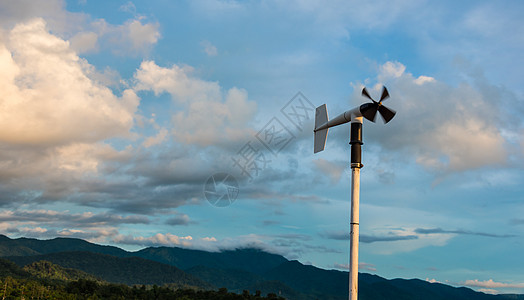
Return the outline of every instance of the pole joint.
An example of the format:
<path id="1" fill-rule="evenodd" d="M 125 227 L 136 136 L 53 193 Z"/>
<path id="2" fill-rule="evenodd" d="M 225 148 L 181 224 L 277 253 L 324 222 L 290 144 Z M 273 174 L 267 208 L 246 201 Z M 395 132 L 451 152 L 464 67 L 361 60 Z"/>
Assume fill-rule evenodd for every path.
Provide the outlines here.
<path id="1" fill-rule="evenodd" d="M 359 169 L 363 167 L 364 165 L 361 163 L 351 163 L 350 166 L 352 169 L 356 168 L 360 168 Z"/>
<path id="2" fill-rule="evenodd" d="M 358 123 L 356 122 L 351 124 L 350 142 L 351 148 L 351 165 L 350 165 L 352 169 L 357 168 L 359 169 L 363 167 L 363 166 L 361 162 L 361 147 L 363 143 L 362 140 L 362 123 Z"/>

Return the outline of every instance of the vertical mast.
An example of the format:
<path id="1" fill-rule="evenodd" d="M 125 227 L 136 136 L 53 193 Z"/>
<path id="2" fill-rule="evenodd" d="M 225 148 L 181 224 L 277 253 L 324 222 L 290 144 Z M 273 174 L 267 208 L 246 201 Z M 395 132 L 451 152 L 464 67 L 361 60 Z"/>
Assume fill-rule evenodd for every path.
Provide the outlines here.
<path id="1" fill-rule="evenodd" d="M 358 300 L 358 259 L 359 237 L 359 209 L 360 187 L 360 170 L 363 166 L 361 163 L 361 145 L 363 144 L 362 139 L 362 117 L 357 117 L 352 120 L 351 127 L 350 141 L 351 147 L 351 167 L 352 171 L 351 192 L 350 244 L 350 249 L 349 288 L 349 300 Z"/>
<path id="2" fill-rule="evenodd" d="M 378 102 L 372 99 L 364 86 L 362 91 L 362 95 L 372 101 L 347 111 L 330 120 L 328 118 L 326 104 L 316 108 L 314 136 L 314 154 L 324 150 L 329 128 L 351 122 L 351 133 L 350 137 L 351 151 L 351 161 L 350 166 L 352 170 L 351 187 L 350 236 L 350 251 L 349 258 L 350 262 L 349 275 L 349 300 L 358 300 L 358 259 L 359 237 L 359 218 L 360 184 L 360 170 L 363 166 L 361 162 L 362 130 L 363 117 L 374 123 L 378 112 L 386 124 L 392 120 L 396 112 L 384 106 L 382 102 L 390 97 L 386 87 L 383 87 L 381 98 Z"/>

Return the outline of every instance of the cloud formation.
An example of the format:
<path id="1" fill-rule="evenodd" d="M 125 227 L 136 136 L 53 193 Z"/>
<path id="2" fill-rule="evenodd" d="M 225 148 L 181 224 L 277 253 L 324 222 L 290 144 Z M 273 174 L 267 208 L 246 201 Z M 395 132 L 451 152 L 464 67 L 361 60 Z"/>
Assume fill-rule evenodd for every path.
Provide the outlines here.
<path id="1" fill-rule="evenodd" d="M 159 163 L 148 148 L 164 143 L 170 135 L 168 128 L 159 128 L 157 135 L 145 137 L 142 145 L 147 149 L 135 148 L 131 145 L 138 133 L 131 133 L 137 120 L 142 120 L 137 112 L 140 99 L 133 89 L 124 89 L 119 97 L 107 86 L 113 83 L 105 81 L 107 75 L 99 72 L 84 59 L 80 58 L 69 42 L 50 33 L 45 20 L 38 18 L 17 25 L 0 40 L 0 60 L 4 67 L 0 72 L 0 102 L 2 106 L 0 113 L 0 142 L 2 146 L 0 177 L 10 183 L 0 186 L 2 195 L 1 204 L 60 201 L 66 198 L 73 202 L 96 207 L 102 206 L 125 211 L 141 213 L 175 207 L 199 194 L 201 190 L 187 185 L 192 177 L 179 166 L 196 164 L 194 159 L 180 154 L 188 152 L 185 148 L 165 153 L 173 159 L 171 164 Z M 247 102 L 245 90 L 232 89 L 227 92 L 226 102 L 220 105 L 253 112 L 253 102 Z M 130 144 L 118 151 L 106 141 L 113 138 L 127 139 Z M 191 78 L 199 87 L 191 89 L 187 99 L 193 100 L 202 82 L 214 89 L 215 84 Z M 197 182 L 200 186 L 211 173 L 209 166 L 199 170 Z M 161 190 L 156 187 L 159 178 L 169 173 L 169 184 Z M 243 131 L 244 121 L 232 118 L 228 123 Z M 218 99 L 206 97 L 202 101 L 222 101 L 220 88 L 217 84 Z M 137 192 L 137 180 L 149 182 Z M 209 128 L 228 130 L 218 124 L 213 123 Z M 213 113 L 213 107 L 207 107 L 209 115 Z M 188 134 L 178 130 L 179 135 Z M 175 95 L 180 90 L 172 89 Z"/>
<path id="2" fill-rule="evenodd" d="M 230 89 L 223 95 L 221 86 L 216 82 L 206 81 L 192 75 L 194 71 L 193 67 L 174 65 L 170 68 L 160 67 L 153 61 L 143 61 L 134 76 L 136 91 L 152 91 L 157 95 L 168 92 L 176 103 L 183 105 L 184 109 L 175 113 L 172 118 L 173 129 L 172 133 L 178 142 L 186 144 L 194 144 L 199 146 L 220 145 L 227 146 L 233 142 L 244 141 L 256 133 L 249 125 L 256 111 L 257 106 L 255 102 L 249 100 L 245 90 L 234 87 Z"/>
<path id="3" fill-rule="evenodd" d="M 446 230 L 439 228 L 418 228 L 414 231 L 419 234 L 455 234 L 472 235 L 497 238 L 503 238 L 514 237 L 517 235 L 505 234 L 493 234 L 489 233 L 479 232 L 464 230 Z"/>
<path id="4" fill-rule="evenodd" d="M 191 241 L 194 239 L 190 236 L 178 236 L 170 233 L 164 234 L 158 233 L 153 236 L 149 237 L 142 237 L 140 236 L 136 237 L 129 235 L 120 235 L 113 238 L 112 241 L 117 243 L 129 245 L 150 246 L 183 246 L 187 247 L 192 245 Z"/>
<path id="5" fill-rule="evenodd" d="M 93 175 L 103 171 L 106 166 L 129 157 L 130 149 L 116 150 L 104 141 L 113 138 L 131 139 L 137 108 L 140 100 L 132 89 L 124 89 L 119 97 L 112 90 L 96 79 L 97 75 L 95 68 L 75 53 L 68 42 L 50 33 L 43 19 L 37 18 L 17 25 L 0 40 L 0 61 L 3 67 L 0 71 L 0 143 L 2 147 L 0 176 L 6 184 L 0 186 L 0 191 L 2 195 L 1 204 L 16 203 L 20 204 L 33 201 L 57 201 L 72 194 L 83 195 L 86 187 L 99 180 Z"/>
<path id="6" fill-rule="evenodd" d="M 8 223 L 19 222 L 35 224 L 52 224 L 60 226 L 61 225 L 69 228 L 105 226 L 106 225 L 115 226 L 121 224 L 149 224 L 150 222 L 149 218 L 145 216 L 132 215 L 130 216 L 124 216 L 116 214 L 107 213 L 97 213 L 97 214 L 89 212 L 72 214 L 66 212 L 62 212 L 51 210 L 5 210 L 0 213 L 0 222 Z"/>
<path id="7" fill-rule="evenodd" d="M 32 145 L 60 145 L 72 143 L 93 142 L 116 136 L 126 136 L 133 125 L 134 114 L 140 101 L 132 90 L 125 90 L 120 98 L 115 96 L 110 89 L 90 79 L 88 75 L 92 70 L 85 60 L 79 58 L 69 47 L 69 43 L 49 33 L 44 19 L 35 19 L 30 22 L 17 25 L 10 33 L 6 42 L 0 44 L 0 60 L 3 67 L 0 73 L 2 110 L 0 110 L 0 141 L 11 144 Z"/>
<path id="8" fill-rule="evenodd" d="M 143 18 L 127 20 L 124 24 L 118 25 L 113 25 L 108 23 L 102 19 L 92 22 L 91 26 L 99 41 L 100 40 L 104 47 L 108 47 L 114 54 L 124 56 L 134 56 L 147 53 L 158 41 L 161 36 L 158 23 L 143 23 Z M 85 38 L 89 41 L 93 40 L 92 32 L 81 32 L 74 36 L 73 41 L 82 41 L 85 45 Z M 82 50 L 76 46 L 82 43 L 77 42 L 73 44 L 77 50 Z M 89 51 L 90 49 L 82 49 Z"/>
<path id="9" fill-rule="evenodd" d="M 192 222 L 187 214 L 176 214 L 175 216 L 166 220 L 166 224 L 175 226 L 180 225 L 189 225 L 190 223 L 194 223 L 196 222 Z"/>
<path id="10" fill-rule="evenodd" d="M 465 282 L 461 283 L 466 286 L 473 287 L 479 287 L 492 289 L 499 288 L 524 288 L 524 283 L 508 283 L 496 282 L 491 279 L 483 281 L 480 281 L 477 279 L 473 280 L 466 280 Z"/>
<path id="11" fill-rule="evenodd" d="M 416 77 L 407 71 L 402 63 L 389 61 L 380 66 L 377 80 L 387 86 L 392 97 L 384 103 L 397 111 L 397 115 L 386 127 L 370 126 L 366 128 L 367 140 L 379 144 L 386 149 L 404 152 L 414 157 L 416 162 L 431 170 L 443 173 L 465 171 L 491 165 L 504 165 L 508 160 L 507 142 L 502 130 L 513 131 L 504 120 L 505 113 L 495 104 L 506 101 L 504 91 L 480 81 L 474 85 L 464 82 L 457 87 L 453 87 L 427 76 Z M 355 84 L 355 100 L 362 98 L 358 95 L 363 87 Z M 376 96 L 380 92 L 381 84 L 377 84 L 370 92 Z M 483 91 L 490 90 L 489 94 Z"/>
<path id="12" fill-rule="evenodd" d="M 393 235 L 395 234 L 380 236 L 376 236 L 363 234 L 359 234 L 359 241 L 362 243 L 386 242 L 404 241 L 409 240 L 414 240 L 419 238 L 415 235 Z M 320 235 L 328 239 L 341 240 L 349 240 L 350 236 L 349 232 L 326 232 Z"/>
<path id="13" fill-rule="evenodd" d="M 204 49 L 203 51 L 209 56 L 216 56 L 218 55 L 218 51 L 216 47 L 210 42 L 206 40 L 205 40 L 200 43 L 200 44 Z"/>
<path id="14" fill-rule="evenodd" d="M 110 24 L 104 19 L 93 19 L 87 14 L 70 12 L 65 9 L 66 2 L 61 0 L 37 1 L 20 0 L 22 1 L 4 2 L 0 3 L 0 24 L 5 28 L 9 28 L 21 23 L 25 23 L 36 18 L 44 18 L 50 30 L 60 36 L 69 40 L 71 48 L 78 53 L 93 53 L 103 50 L 109 50 L 114 54 L 125 56 L 134 56 L 146 54 L 158 41 L 161 37 L 158 22 L 148 22 L 146 18 L 136 14 L 136 7 L 130 2 L 126 5 L 122 5 L 122 9 L 133 13 L 134 17 L 119 25 Z"/>

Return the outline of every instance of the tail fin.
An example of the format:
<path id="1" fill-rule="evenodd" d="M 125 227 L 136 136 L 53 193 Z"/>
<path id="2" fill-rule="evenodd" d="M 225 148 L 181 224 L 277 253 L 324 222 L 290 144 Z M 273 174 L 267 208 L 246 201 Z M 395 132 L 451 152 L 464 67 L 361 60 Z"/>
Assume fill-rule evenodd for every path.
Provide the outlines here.
<path id="1" fill-rule="evenodd" d="M 324 150 L 328 132 L 329 128 L 324 128 L 326 129 L 319 130 L 314 132 L 314 153 L 316 153 Z M 327 108 L 325 103 L 324 105 L 317 107 L 316 110 L 315 125 L 315 129 L 328 122 Z"/>

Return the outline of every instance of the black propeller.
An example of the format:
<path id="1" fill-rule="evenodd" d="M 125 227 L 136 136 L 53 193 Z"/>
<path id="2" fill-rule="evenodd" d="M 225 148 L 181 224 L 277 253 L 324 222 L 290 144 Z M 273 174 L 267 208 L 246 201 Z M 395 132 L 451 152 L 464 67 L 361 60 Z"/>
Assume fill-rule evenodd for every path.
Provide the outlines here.
<path id="1" fill-rule="evenodd" d="M 383 101 L 390 97 L 386 87 L 383 87 L 381 98 L 378 102 L 372 99 L 368 92 L 365 86 L 362 91 L 362 95 L 370 99 L 373 103 L 366 103 L 360 106 L 360 111 L 364 117 L 370 121 L 375 122 L 377 110 L 381 116 L 385 123 L 387 123 L 395 116 L 396 112 L 382 105 L 382 101 Z"/>

